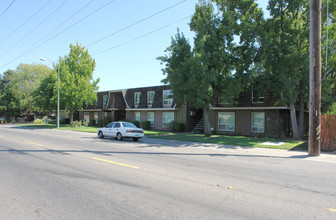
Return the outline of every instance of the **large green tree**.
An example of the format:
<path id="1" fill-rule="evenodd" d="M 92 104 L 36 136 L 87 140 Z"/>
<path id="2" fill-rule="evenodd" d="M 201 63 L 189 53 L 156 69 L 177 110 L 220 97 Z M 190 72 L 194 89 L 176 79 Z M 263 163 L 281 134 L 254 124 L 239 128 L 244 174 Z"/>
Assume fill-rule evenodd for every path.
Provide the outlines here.
<path id="1" fill-rule="evenodd" d="M 96 93 L 100 79 L 93 79 L 93 73 L 96 65 L 95 61 L 88 52 L 89 51 L 80 45 L 81 44 L 76 43 L 76 45 L 70 44 L 70 53 L 62 58 L 59 58 L 60 84 L 60 104 L 63 109 L 68 109 L 72 115 L 77 109 L 82 108 L 84 102 L 91 104 L 96 100 Z M 72 123 L 73 117 L 70 118 Z"/>
<path id="2" fill-rule="evenodd" d="M 12 116 L 18 115 L 20 113 L 20 109 L 18 105 L 18 101 L 14 96 L 14 91 L 13 86 L 14 86 L 13 82 L 15 74 L 13 70 L 8 70 L 1 75 L 0 76 L 0 116 L 4 116 L 8 119 Z"/>
<path id="3" fill-rule="evenodd" d="M 303 134 L 304 108 L 304 104 L 307 100 L 309 75 L 309 0 L 270 0 L 268 6 L 270 16 L 266 21 L 263 27 L 263 31 L 261 43 L 264 55 L 262 63 L 264 72 L 260 72 L 263 76 L 261 82 L 265 88 L 274 93 L 279 99 L 279 104 L 287 104 L 290 109 L 291 122 L 294 139 L 300 139 Z M 298 109 L 300 110 L 299 123 L 297 122 L 296 111 Z"/>
<path id="4" fill-rule="evenodd" d="M 256 35 L 253 31 L 262 20 L 262 12 L 253 1 L 249 0 L 229 1 L 199 1 L 195 8 L 195 12 L 191 20 L 190 29 L 195 32 L 194 45 L 192 49 L 187 39 L 179 31 L 172 41 L 171 46 L 166 49 L 166 55 L 158 58 L 166 65 L 162 72 L 167 76 L 162 82 L 169 83 L 174 95 L 175 100 L 179 103 L 187 102 L 192 104 L 196 107 L 203 109 L 204 119 L 204 131 L 206 136 L 210 136 L 209 106 L 214 100 L 216 96 L 221 96 L 228 100 L 234 95 L 238 94 L 246 84 L 244 82 L 256 55 Z M 235 38 L 239 38 L 238 42 Z"/>
<path id="5" fill-rule="evenodd" d="M 329 5 L 327 7 L 327 0 L 324 0 L 322 3 L 323 6 L 322 13 L 322 59 L 322 112 L 332 114 L 336 114 L 336 52 L 336 1 L 329 1 Z"/>
<path id="6" fill-rule="evenodd" d="M 50 68 L 44 65 L 38 64 L 20 64 L 14 72 L 10 70 L 5 72 L 2 78 L 1 83 L 1 90 L 3 90 L 3 94 L 1 96 L 1 108 L 6 112 L 5 114 L 13 116 L 20 114 L 31 114 L 36 113 L 37 109 L 33 102 L 34 98 L 33 93 L 40 83 L 46 76 L 50 74 L 51 70 Z"/>

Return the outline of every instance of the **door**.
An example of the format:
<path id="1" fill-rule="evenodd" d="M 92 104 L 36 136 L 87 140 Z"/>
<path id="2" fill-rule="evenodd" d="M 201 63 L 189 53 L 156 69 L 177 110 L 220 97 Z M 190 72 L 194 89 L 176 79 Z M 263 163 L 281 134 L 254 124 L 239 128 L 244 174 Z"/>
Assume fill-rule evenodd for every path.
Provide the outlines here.
<path id="1" fill-rule="evenodd" d="M 112 135 L 114 137 L 116 137 L 117 134 L 120 130 L 120 126 L 121 128 L 120 122 L 116 122 L 113 127 L 112 130 L 111 136 Z"/>
<path id="2" fill-rule="evenodd" d="M 104 136 L 112 136 L 112 130 L 114 123 L 112 123 L 108 124 L 105 128 L 104 126 L 103 131 Z"/>

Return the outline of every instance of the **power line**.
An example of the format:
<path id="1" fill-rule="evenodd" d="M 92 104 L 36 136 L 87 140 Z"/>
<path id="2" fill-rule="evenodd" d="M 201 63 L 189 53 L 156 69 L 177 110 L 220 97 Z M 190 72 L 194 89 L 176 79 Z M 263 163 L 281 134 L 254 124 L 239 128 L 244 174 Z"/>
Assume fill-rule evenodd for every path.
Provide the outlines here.
<path id="1" fill-rule="evenodd" d="M 47 37 L 52 33 L 54 32 L 60 27 L 76 15 L 83 10 L 88 6 L 96 0 L 92 0 L 89 2 L 81 8 L 76 12 L 66 19 L 60 24 L 50 32 L 40 39 L 33 45 L 25 51 L 23 52 L 25 53 L 32 49 L 33 48 L 39 43 Z"/>
<path id="2" fill-rule="evenodd" d="M 169 7 L 162 10 L 147 17 L 136 22 L 121 29 L 98 40 L 94 42 L 87 45 L 87 47 L 91 46 L 108 38 L 129 28 L 134 26 L 138 24 L 155 16 L 164 12 L 181 4 L 188 0 L 183 0 Z"/>
<path id="3" fill-rule="evenodd" d="M 11 36 L 15 33 L 22 27 L 37 14 L 53 0 L 50 0 L 46 3 L 40 8 L 30 17 L 24 22 L 16 29 L 6 37 L 2 40 L 0 42 L 1 43 L 8 39 Z"/>
<path id="4" fill-rule="evenodd" d="M 10 8 L 15 1 L 16 0 L 13 0 L 10 4 L 4 11 L 0 16 L 0 18 L 4 15 L 6 11 Z"/>
<path id="5" fill-rule="evenodd" d="M 119 47 L 129 43 L 137 40 L 144 37 L 159 31 L 172 25 L 182 21 L 186 19 L 191 17 L 193 15 L 189 15 L 189 16 L 183 18 L 179 20 L 164 26 L 154 30 L 145 34 L 130 40 L 125 42 L 112 47 L 102 51 L 95 54 L 94 55 L 94 56 L 102 54 Z"/>
<path id="6" fill-rule="evenodd" d="M 36 47 L 27 52 L 24 53 L 7 63 L 0 67 L 0 69 L 12 63 L 18 59 L 28 54 L 37 49 L 56 37 L 61 34 L 78 24 L 84 20 L 102 9 L 106 7 L 110 4 L 116 0 L 112 0 L 103 5 L 102 6 L 91 13 L 73 24 L 67 28 L 61 31 L 52 37 L 42 43 Z"/>
<path id="7" fill-rule="evenodd" d="M 35 30 L 42 24 L 46 21 L 62 7 L 70 0 L 64 0 L 62 4 L 58 7 L 44 19 L 29 32 L 25 35 L 16 43 L 1 55 L 0 56 L 1 57 L 7 53 L 15 47 L 21 42 L 30 34 Z"/>

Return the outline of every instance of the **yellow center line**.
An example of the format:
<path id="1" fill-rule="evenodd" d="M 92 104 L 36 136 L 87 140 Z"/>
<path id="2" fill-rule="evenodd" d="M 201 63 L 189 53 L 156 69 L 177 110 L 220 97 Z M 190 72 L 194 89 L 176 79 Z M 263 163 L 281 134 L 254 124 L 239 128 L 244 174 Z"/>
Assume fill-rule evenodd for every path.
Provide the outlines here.
<path id="1" fill-rule="evenodd" d="M 139 167 L 129 165 L 116 162 L 103 159 L 99 158 L 92 158 L 92 159 L 101 161 L 109 163 L 116 164 L 122 166 L 129 167 L 130 168 L 139 169 Z"/>
<path id="2" fill-rule="evenodd" d="M 336 209 L 329 208 L 328 210 L 334 212 L 336 212 Z"/>
<path id="3" fill-rule="evenodd" d="M 26 142 L 26 143 L 37 146 L 43 146 L 43 145 L 31 142 Z"/>

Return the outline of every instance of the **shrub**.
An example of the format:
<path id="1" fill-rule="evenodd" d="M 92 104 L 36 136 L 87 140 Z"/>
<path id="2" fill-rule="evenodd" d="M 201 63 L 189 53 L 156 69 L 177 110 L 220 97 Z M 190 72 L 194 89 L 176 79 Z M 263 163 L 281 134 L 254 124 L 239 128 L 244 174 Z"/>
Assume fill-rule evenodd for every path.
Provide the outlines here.
<path id="1" fill-rule="evenodd" d="M 34 122 L 34 124 L 42 124 L 42 120 L 40 119 L 35 119 Z"/>
<path id="2" fill-rule="evenodd" d="M 89 124 L 89 126 L 96 126 L 96 120 L 94 119 L 90 119 Z"/>
<path id="3" fill-rule="evenodd" d="M 185 130 L 185 124 L 181 122 L 174 122 L 172 123 L 173 131 L 176 132 L 184 132 Z"/>
<path id="4" fill-rule="evenodd" d="M 90 123 L 85 120 L 83 120 L 82 123 L 83 126 L 87 127 L 89 124 Z"/>
<path id="5" fill-rule="evenodd" d="M 73 121 L 72 126 L 73 127 L 80 127 L 82 123 L 81 121 Z"/>
<path id="6" fill-rule="evenodd" d="M 150 122 L 148 121 L 142 121 L 141 124 L 142 124 L 142 128 L 145 130 L 150 130 Z"/>
<path id="7" fill-rule="evenodd" d="M 140 122 L 138 121 L 129 121 L 132 123 L 137 127 L 139 128 L 140 126 Z"/>

